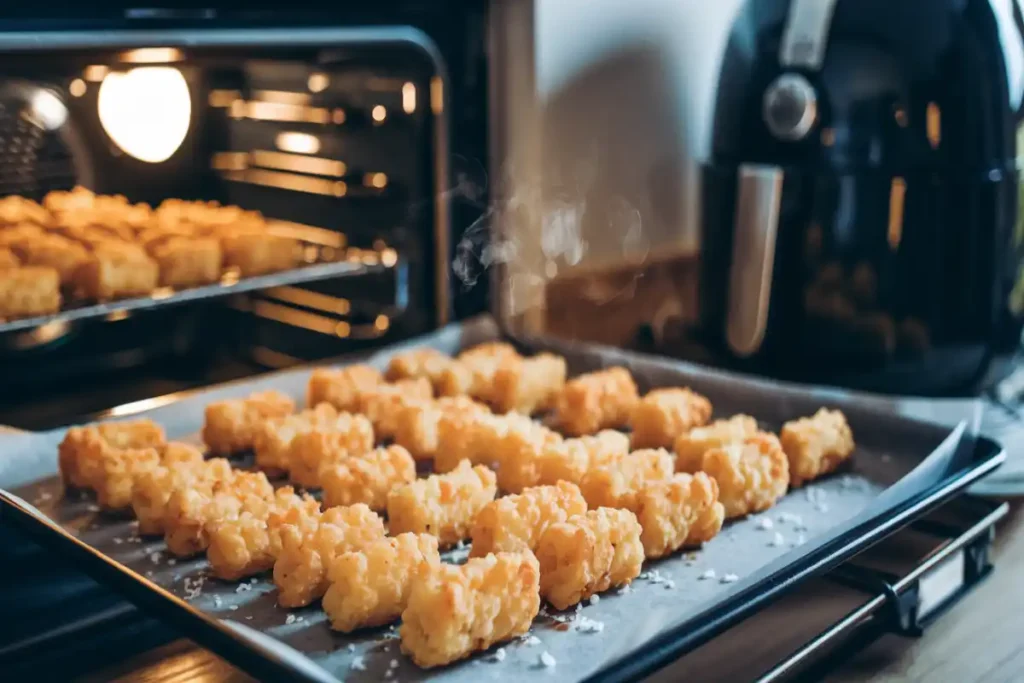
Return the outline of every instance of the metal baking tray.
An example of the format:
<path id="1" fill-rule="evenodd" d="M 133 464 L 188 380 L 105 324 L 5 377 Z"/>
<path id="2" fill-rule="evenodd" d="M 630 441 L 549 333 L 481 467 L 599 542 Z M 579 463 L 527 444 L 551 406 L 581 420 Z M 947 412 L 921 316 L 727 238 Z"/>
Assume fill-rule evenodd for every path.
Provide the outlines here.
<path id="1" fill-rule="evenodd" d="M 270 222 L 267 229 L 269 233 L 296 238 L 303 248 L 303 264 L 298 268 L 271 274 L 242 278 L 233 270 L 226 271 L 218 283 L 186 289 L 159 288 L 149 295 L 99 303 L 76 299 L 66 301 L 61 311 L 53 314 L 4 321 L 0 318 L 0 333 L 23 331 L 49 326 L 62 326 L 71 322 L 103 318 L 115 320 L 123 318 L 126 314 L 275 287 L 384 272 L 405 267 L 396 251 L 388 247 L 367 250 L 346 246 L 344 235 L 324 229 L 283 222 Z"/>
<path id="2" fill-rule="evenodd" d="M 730 524 L 703 550 L 649 563 L 630 591 L 611 591 L 598 602 L 562 614 L 543 610 L 529 637 L 504 645 L 501 658 L 490 651 L 444 669 L 421 671 L 400 653 L 396 629 L 383 627 L 347 637 L 330 631 L 318 606 L 289 611 L 276 607 L 272 584 L 265 576 L 245 585 L 207 579 L 198 595 L 195 587 L 206 561 L 173 562 L 165 555 L 162 541 L 135 541 L 132 521 L 102 516 L 88 499 L 62 500 L 56 477 L 56 449 L 64 430 L 0 438 L 0 520 L 24 529 L 46 546 L 66 553 L 83 569 L 190 637 L 262 680 L 344 681 L 412 680 L 517 681 L 531 675 L 556 676 L 566 681 L 632 680 L 657 670 L 758 610 L 807 578 L 823 573 L 910 523 L 998 467 L 1006 456 L 998 444 L 975 435 L 976 422 L 963 421 L 956 429 L 907 418 L 899 401 L 759 381 L 666 360 L 578 344 L 554 349 L 566 355 L 573 374 L 611 363 L 627 364 L 642 387 L 685 384 L 710 396 L 719 415 L 748 411 L 770 427 L 828 404 L 846 411 L 859 444 L 849 469 L 789 495 L 767 514 Z M 111 420 L 142 413 L 163 424 L 172 438 L 195 440 L 208 402 L 274 387 L 300 399 L 310 370 L 300 369 L 123 407 L 110 412 Z M 355 359 L 382 367 L 394 353 L 424 345 L 450 352 L 500 336 L 492 321 L 485 319 L 449 327 L 423 338 Z M 540 653 L 549 652 L 557 662 L 553 670 L 540 664 Z M 773 520 L 773 530 L 764 529 L 763 517 Z M 799 516 L 806 531 L 798 531 L 793 520 Z M 713 568 L 717 579 L 700 578 Z M 457 562 L 465 550 L 447 556 Z"/>

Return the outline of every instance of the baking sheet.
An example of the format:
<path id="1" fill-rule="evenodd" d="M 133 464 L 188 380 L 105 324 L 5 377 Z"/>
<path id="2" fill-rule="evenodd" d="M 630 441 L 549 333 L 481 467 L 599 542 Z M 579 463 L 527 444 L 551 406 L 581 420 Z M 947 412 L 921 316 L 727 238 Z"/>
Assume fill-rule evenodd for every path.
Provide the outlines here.
<path id="1" fill-rule="evenodd" d="M 647 564 L 641 578 L 627 591 L 617 590 L 567 613 L 542 612 L 529 636 L 440 671 L 421 671 L 399 653 L 396 628 L 376 629 L 350 637 L 330 632 L 318 607 L 290 611 L 276 607 L 272 583 L 266 576 L 241 585 L 204 577 L 204 560 L 177 561 L 165 554 L 163 542 L 137 539 L 132 521 L 103 516 L 89 499 L 62 501 L 56 478 L 56 449 L 64 430 L 0 438 L 0 484 L 8 503 L 30 507 L 81 541 L 202 612 L 243 634 L 243 639 L 269 656 L 283 657 L 295 665 L 316 665 L 299 679 L 327 681 L 322 672 L 346 681 L 412 680 L 479 681 L 518 681 L 531 674 L 577 682 L 598 675 L 698 616 L 739 597 L 764 592 L 768 580 L 837 540 L 838 534 L 921 493 L 967 465 L 973 451 L 969 423 L 952 432 L 946 427 L 903 419 L 896 401 L 756 381 L 675 362 L 582 345 L 556 349 L 566 354 L 573 374 L 611 363 L 628 364 L 643 389 L 658 385 L 686 384 L 710 396 L 718 416 L 747 411 L 775 429 L 787 419 L 812 413 L 822 405 L 840 407 L 847 413 L 859 445 L 850 469 L 790 494 L 768 513 L 729 525 L 702 550 Z M 166 427 L 169 437 L 197 442 L 206 403 L 274 387 L 301 400 L 309 370 L 294 370 L 192 393 L 165 406 L 156 401 L 123 408 L 115 418 L 140 410 Z M 367 361 L 383 369 L 391 355 L 414 345 L 427 345 L 449 352 L 499 335 L 491 320 L 479 319 L 369 356 Z M 447 554 L 452 562 L 465 558 L 466 549 Z M 545 651 L 556 661 L 552 668 L 540 662 Z"/>

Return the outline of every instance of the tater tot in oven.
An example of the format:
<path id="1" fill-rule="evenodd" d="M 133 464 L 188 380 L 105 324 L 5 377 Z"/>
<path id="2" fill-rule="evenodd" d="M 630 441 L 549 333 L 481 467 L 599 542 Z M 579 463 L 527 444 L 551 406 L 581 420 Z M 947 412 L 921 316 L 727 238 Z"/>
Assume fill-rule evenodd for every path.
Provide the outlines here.
<path id="1" fill-rule="evenodd" d="M 90 258 L 89 252 L 81 245 L 75 242 L 56 235 L 45 235 L 37 238 L 27 239 L 11 245 L 23 264 L 31 266 L 45 266 L 55 269 L 58 273 L 61 285 L 66 287 L 74 283 L 80 267 L 88 262 Z"/>
<path id="2" fill-rule="evenodd" d="M 473 558 L 460 566 L 442 564 L 433 568 L 425 579 L 413 584 L 399 631 L 402 651 L 409 655 L 418 666 L 427 668 L 444 665 L 526 633 L 540 610 L 538 561 L 531 553 L 500 553 L 482 558 Z"/>
<path id="3" fill-rule="evenodd" d="M 98 301 L 106 301 L 128 297 L 149 295 L 159 284 L 159 269 L 156 262 L 141 249 L 130 245 L 124 248 L 111 245 L 106 245 L 95 250 L 87 261 L 80 266 L 74 277 L 77 288 L 85 297 Z"/>
<path id="4" fill-rule="evenodd" d="M 359 401 L 359 412 L 363 413 L 373 424 L 374 432 L 378 440 L 389 440 L 394 437 L 404 409 L 413 402 L 432 399 L 433 391 L 430 382 L 424 378 L 401 380 L 393 384 L 381 384 L 362 392 Z"/>
<path id="5" fill-rule="evenodd" d="M 59 275 L 55 269 L 48 267 L 24 267 L 20 268 L 0 268 L 0 320 L 23 318 L 51 314 L 59 311 L 62 300 Z"/>
<path id="6" fill-rule="evenodd" d="M 626 425 L 639 399 L 637 387 L 629 371 L 622 367 L 613 367 L 605 370 L 584 374 L 566 383 L 555 403 L 557 421 L 563 431 L 572 436 L 592 434 L 603 429 L 618 428 Z"/>
<path id="7" fill-rule="evenodd" d="M 439 394 L 442 387 L 442 379 L 447 371 L 451 369 L 456 362 L 453 358 L 435 349 L 419 349 L 395 355 L 390 361 L 385 374 L 386 379 L 391 382 L 406 379 L 416 379 L 423 378 L 427 379 Z"/>
<path id="8" fill-rule="evenodd" d="M 229 479 L 232 474 L 230 465 L 226 459 L 216 458 L 195 464 L 187 463 L 167 464 L 166 457 L 161 467 L 142 473 L 133 486 L 132 505 L 133 511 L 139 523 L 139 534 L 144 535 L 162 535 L 165 531 L 165 519 L 171 495 L 177 490 L 187 487 L 196 487 L 211 491 L 215 482 Z"/>
<path id="9" fill-rule="evenodd" d="M 490 412 L 486 406 L 465 396 L 445 397 L 434 400 L 414 401 L 407 404 L 398 416 L 394 438 L 395 442 L 407 449 L 416 460 L 427 460 L 433 458 L 438 451 L 439 441 L 439 424 L 443 416 L 452 416 L 456 419 L 464 415 L 469 416 L 486 414 Z"/>
<path id="10" fill-rule="evenodd" d="M 89 486 L 89 472 L 98 466 L 99 459 L 105 449 L 163 449 L 167 444 L 166 436 L 162 427 L 147 419 L 133 421 L 105 423 L 69 428 L 58 448 L 59 466 L 62 478 L 66 485 L 82 488 Z"/>
<path id="11" fill-rule="evenodd" d="M 211 403 L 206 407 L 202 438 L 211 453 L 217 455 L 229 455 L 251 449 L 258 431 L 266 420 L 287 416 L 295 410 L 295 403 L 291 398 L 280 392 L 271 390 L 257 393 L 243 399 L 233 399 Z"/>
<path id="12" fill-rule="evenodd" d="M 789 461 L 791 486 L 800 486 L 804 483 L 834 471 L 854 452 L 854 438 L 845 416 L 841 411 L 822 408 L 812 417 L 807 417 L 785 423 L 780 434 L 780 441 Z"/>
<path id="13" fill-rule="evenodd" d="M 654 390 L 645 395 L 634 407 L 630 420 L 632 432 L 632 445 L 633 449 L 648 448 L 663 448 L 672 449 L 677 438 L 691 429 L 705 424 L 710 417 L 712 410 L 711 402 L 705 397 L 686 388 L 667 388 Z"/>
<path id="14" fill-rule="evenodd" d="M 350 505 L 362 502 L 377 512 L 386 509 L 389 492 L 394 488 L 416 480 L 416 465 L 411 455 L 402 446 L 392 445 L 324 467 L 318 475 L 323 492 L 324 506 Z"/>
<path id="15" fill-rule="evenodd" d="M 499 465 L 497 473 L 498 486 L 504 492 L 517 493 L 527 488 L 541 483 L 542 463 L 542 456 L 546 449 L 557 446 L 562 440 L 562 436 L 522 414 L 510 413 L 502 417 L 506 424 L 504 431 L 495 441 L 493 445 L 487 445 L 483 453 L 493 453 Z"/>
<path id="16" fill-rule="evenodd" d="M 361 394 L 383 382 L 383 377 L 376 369 L 365 365 L 353 365 L 339 369 L 329 368 L 318 368 L 312 372 L 307 391 L 307 405 L 311 407 L 323 402 L 331 404 L 340 411 L 355 412 L 359 411 Z"/>
<path id="17" fill-rule="evenodd" d="M 106 510 L 116 511 L 130 507 L 135 482 L 142 473 L 157 468 L 160 464 L 159 452 L 154 448 L 134 449 L 125 449 L 103 448 L 100 452 L 99 459 L 95 467 L 90 467 L 88 471 L 88 487 L 95 491 L 99 506 Z"/>
<path id="18" fill-rule="evenodd" d="M 264 421 L 256 428 L 253 439 L 253 448 L 256 466 L 274 476 L 289 473 L 291 468 L 291 447 L 296 436 L 318 429 L 342 428 L 351 425 L 352 421 L 347 415 L 340 419 L 338 412 L 331 404 L 322 403 L 314 408 L 307 409 L 295 414 L 270 418 Z"/>
<path id="19" fill-rule="evenodd" d="M 223 256 L 220 244 L 217 240 L 210 238 L 173 238 L 153 246 L 150 252 L 158 264 L 160 285 L 176 288 L 194 287 L 218 282 L 221 276 Z"/>
<path id="20" fill-rule="evenodd" d="M 4 270 L 16 268 L 21 265 L 20 259 L 8 248 L 0 246 L 0 270 Z"/>
<path id="21" fill-rule="evenodd" d="M 644 558 L 644 550 L 641 540 L 641 527 L 633 513 L 627 510 L 601 508 L 550 526 L 540 538 L 536 552 L 541 571 L 540 594 L 557 609 L 566 609 L 593 595 L 615 587 L 629 584 L 639 575 Z"/>
<path id="22" fill-rule="evenodd" d="M 739 414 L 727 419 L 717 420 L 709 425 L 695 428 L 679 436 L 675 441 L 674 448 L 676 455 L 676 470 L 680 472 L 693 473 L 700 471 L 705 453 L 714 448 L 720 448 L 728 444 L 742 441 L 758 432 L 758 426 L 755 419 L 747 415 Z"/>
<path id="23" fill-rule="evenodd" d="M 528 488 L 520 494 L 503 497 L 489 503 L 478 513 L 471 529 L 472 548 L 470 556 L 481 557 L 493 552 L 535 550 L 540 537 L 551 524 L 565 521 L 570 517 L 586 514 L 587 505 L 577 485 L 560 480 L 557 485 Z"/>
<path id="24" fill-rule="evenodd" d="M 407 604 L 409 594 L 414 583 L 423 580 L 423 574 L 440 565 L 437 537 L 429 535 L 405 533 L 397 536 L 370 542 L 359 551 L 345 553 L 336 558 L 329 567 L 328 574 L 329 587 L 324 595 L 322 605 L 330 620 L 332 629 L 347 633 L 357 629 L 385 625 L 398 619 Z"/>
<path id="25" fill-rule="evenodd" d="M 278 590 L 278 603 L 283 607 L 297 607 L 304 606 L 323 596 L 328 587 L 327 571 L 334 559 L 347 552 L 359 550 L 370 543 L 386 537 L 383 520 L 365 505 L 358 504 L 352 506 L 330 508 L 323 513 L 314 531 L 309 531 L 286 525 L 280 530 L 281 550 L 274 567 L 273 577 Z"/>
<path id="26" fill-rule="evenodd" d="M 627 456 L 593 467 L 584 475 L 580 488 L 590 507 L 622 508 L 636 511 L 638 498 L 645 486 L 650 482 L 669 479 L 674 471 L 674 461 L 671 455 L 663 449 L 649 449 L 634 452 Z"/>
<path id="27" fill-rule="evenodd" d="M 529 358 L 511 357 L 501 362 L 494 374 L 491 392 L 491 401 L 495 409 L 500 412 L 514 411 L 528 415 L 549 409 L 565 385 L 567 371 L 565 358 L 547 353 L 542 353 Z"/>
<path id="28" fill-rule="evenodd" d="M 234 519 L 215 521 L 210 525 L 207 555 L 213 575 L 220 579 L 232 581 L 271 570 L 283 546 L 279 532 L 287 524 L 308 528 L 311 520 L 319 518 L 320 512 L 319 502 L 308 495 L 298 496 L 291 487 L 286 486 L 277 490 L 269 509 L 261 510 L 256 513 L 246 511 Z"/>
<path id="29" fill-rule="evenodd" d="M 508 428 L 508 421 L 503 417 L 484 412 L 467 412 L 447 412 L 439 417 L 437 446 L 434 458 L 434 472 L 443 473 L 453 470 L 463 460 L 467 460 L 472 464 L 492 464 L 496 461 L 497 455 L 494 450 L 498 440 Z"/>
<path id="30" fill-rule="evenodd" d="M 773 434 L 759 433 L 740 441 L 709 450 L 704 456 L 702 470 L 715 479 L 719 487 L 719 498 L 724 506 L 727 520 L 770 508 L 786 493 L 789 483 L 789 463 L 778 439 Z"/>
<path id="31" fill-rule="evenodd" d="M 221 239 L 225 266 L 237 268 L 241 277 L 250 277 L 293 269 L 301 265 L 302 253 L 301 245 L 296 239 L 266 233 L 247 232 L 239 234 L 226 236 Z"/>
<path id="32" fill-rule="evenodd" d="M 540 479 L 543 484 L 553 484 L 559 481 L 566 481 L 579 485 L 587 471 L 591 468 L 606 464 L 618 458 L 627 456 L 630 450 L 629 437 L 621 432 L 610 430 L 603 430 L 594 435 L 565 439 L 560 442 L 547 445 L 541 455 L 540 462 Z"/>
<path id="33" fill-rule="evenodd" d="M 439 393 L 449 396 L 467 394 L 479 400 L 490 403 L 493 393 L 494 376 L 501 364 L 507 360 L 520 356 L 511 345 L 503 342 L 489 342 L 469 349 L 458 355 L 457 362 L 443 372 L 439 382 Z"/>
<path id="34" fill-rule="evenodd" d="M 670 479 L 649 484 L 639 495 L 636 514 L 642 528 L 641 538 L 647 558 L 658 558 L 672 553 L 681 548 L 698 546 L 712 539 L 721 529 L 724 519 L 724 508 L 718 500 L 719 489 L 715 481 L 704 473 L 691 474 L 677 473 Z"/>
<path id="35" fill-rule="evenodd" d="M 495 497 L 497 489 L 494 472 L 483 466 L 472 467 L 468 461 L 462 461 L 457 468 L 447 474 L 430 476 L 391 490 L 388 497 L 387 508 L 390 529 L 392 534 L 407 532 L 432 534 L 438 537 L 441 547 L 447 547 L 468 538 L 470 529 L 479 511 Z"/>
<path id="36" fill-rule="evenodd" d="M 372 450 L 374 443 L 374 433 L 370 421 L 364 416 L 341 412 L 334 421 L 321 425 L 317 425 L 308 431 L 296 434 L 289 448 L 289 475 L 292 482 L 311 489 L 320 486 L 320 473 L 322 469 L 351 457 L 361 455 Z"/>

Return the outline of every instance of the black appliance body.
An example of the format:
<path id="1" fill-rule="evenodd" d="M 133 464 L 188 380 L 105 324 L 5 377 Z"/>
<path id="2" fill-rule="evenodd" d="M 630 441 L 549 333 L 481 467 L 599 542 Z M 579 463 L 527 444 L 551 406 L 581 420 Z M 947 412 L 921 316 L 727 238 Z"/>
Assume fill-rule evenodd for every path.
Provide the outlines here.
<path id="1" fill-rule="evenodd" d="M 1023 27 L 1019 4 L 968 0 L 748 0 L 734 22 L 718 81 L 711 154 L 704 171 L 699 340 L 713 350 L 714 362 L 773 377 L 908 394 L 945 394 L 971 391 L 1000 347 L 1019 343 L 1019 308 L 1010 304 L 1019 266 L 1017 131 L 1024 79 Z"/>

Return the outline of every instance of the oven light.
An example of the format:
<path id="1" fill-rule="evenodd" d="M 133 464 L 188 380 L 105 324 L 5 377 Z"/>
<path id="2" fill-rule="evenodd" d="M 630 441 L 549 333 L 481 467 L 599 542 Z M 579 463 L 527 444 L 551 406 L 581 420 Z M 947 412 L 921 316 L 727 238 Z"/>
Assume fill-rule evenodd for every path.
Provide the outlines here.
<path id="1" fill-rule="evenodd" d="M 163 47 L 164 48 L 143 48 L 131 50 L 126 52 L 121 55 L 121 60 L 128 63 L 163 64 L 180 61 L 184 58 L 180 49 Z"/>
<path id="2" fill-rule="evenodd" d="M 283 151 L 299 154 L 315 154 L 320 151 L 320 142 L 317 137 L 309 134 L 297 132 L 282 132 L 277 135 L 275 143 L 278 148 Z"/>
<path id="3" fill-rule="evenodd" d="M 30 103 L 32 116 L 48 130 L 55 130 L 61 128 L 67 120 L 68 110 L 59 97 L 49 90 L 42 89 L 35 92 Z"/>
<path id="4" fill-rule="evenodd" d="M 91 82 L 100 82 L 105 78 L 109 71 L 108 67 L 104 65 L 90 65 L 85 68 L 83 74 L 84 79 Z"/>
<path id="5" fill-rule="evenodd" d="M 69 93 L 74 97 L 81 97 L 85 94 L 87 87 L 85 81 L 81 79 L 73 79 L 69 85 Z"/>
<path id="6" fill-rule="evenodd" d="M 187 135 L 191 117 L 191 99 L 187 83 L 181 72 L 172 67 L 139 67 L 126 72 L 111 72 L 103 80 L 98 93 L 98 112 L 100 121 L 105 131 L 120 149 L 134 158 L 151 163 L 159 163 L 167 160 L 178 150 Z"/>
<path id="7" fill-rule="evenodd" d="M 327 75 L 322 73 L 314 73 L 309 76 L 307 84 L 310 91 L 316 93 L 324 91 L 329 86 L 329 79 Z"/>
<path id="8" fill-rule="evenodd" d="M 386 108 L 382 105 L 377 105 L 373 107 L 371 114 L 374 121 L 378 123 L 383 122 L 387 116 L 387 112 Z"/>
<path id="9" fill-rule="evenodd" d="M 402 88 L 402 104 L 404 112 L 408 114 L 414 113 L 416 106 L 416 97 L 417 97 L 415 84 L 411 82 L 406 82 Z"/>

